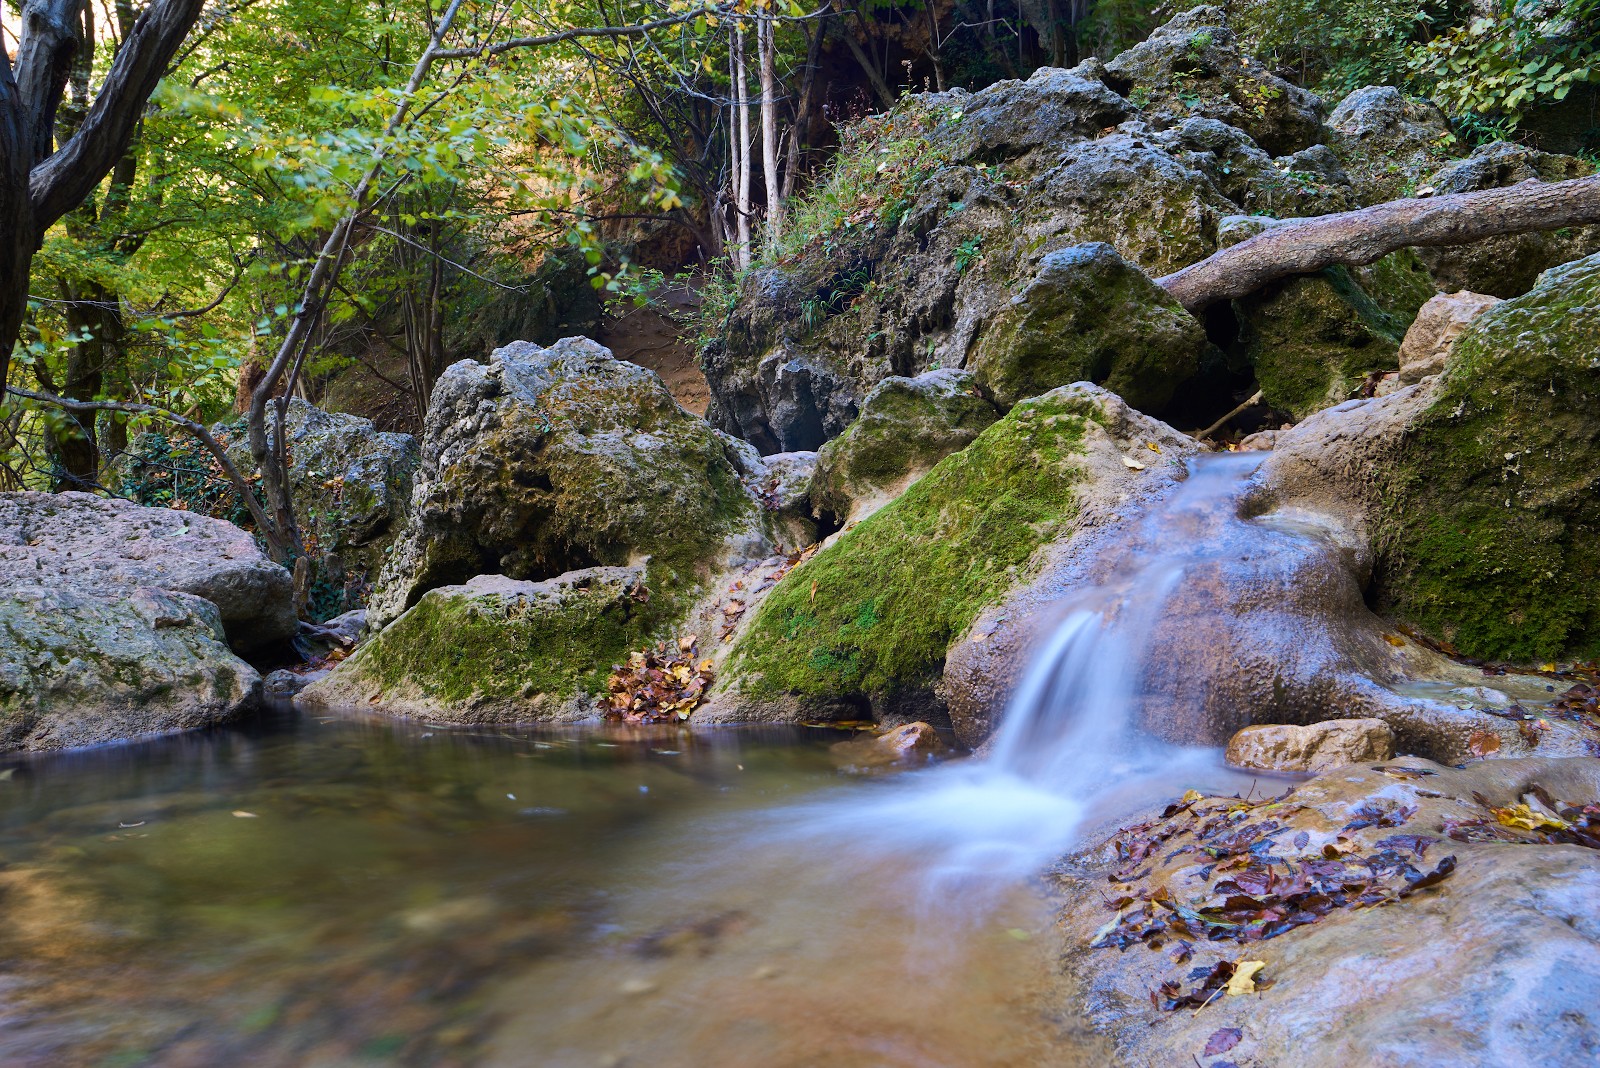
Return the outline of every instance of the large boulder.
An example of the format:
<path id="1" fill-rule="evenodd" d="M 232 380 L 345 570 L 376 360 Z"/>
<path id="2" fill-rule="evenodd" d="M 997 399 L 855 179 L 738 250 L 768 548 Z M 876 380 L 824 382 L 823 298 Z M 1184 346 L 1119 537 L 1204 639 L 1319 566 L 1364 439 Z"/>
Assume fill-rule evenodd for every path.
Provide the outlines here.
<path id="1" fill-rule="evenodd" d="M 1328 120 L 1329 145 L 1338 156 L 1362 204 L 1374 204 L 1416 194 L 1443 162 L 1459 154 L 1455 135 L 1444 111 L 1430 101 L 1408 98 L 1398 89 L 1386 86 L 1368 86 L 1351 92 L 1335 107 Z"/>
<path id="2" fill-rule="evenodd" d="M 1405 249 L 1362 268 L 1330 267 L 1316 274 L 1280 280 L 1232 303 L 1239 328 L 1235 354 L 1251 367 L 1266 404 L 1297 419 L 1357 396 L 1372 377 L 1398 369 L 1398 347 L 1422 306 L 1435 294 L 1433 279 L 1414 252 Z"/>
<path id="3" fill-rule="evenodd" d="M 261 696 L 261 676 L 229 650 L 217 605 L 194 595 L 140 586 L 112 590 L 102 585 L 23 585 L 7 582 L 0 597 L 0 749 L 53 750 L 129 740 L 220 724 L 254 708 Z"/>
<path id="4" fill-rule="evenodd" d="M 1069 382 L 1090 381 L 1101 384 L 1137 409 L 1148 411 L 1162 409 L 1185 380 L 1195 374 L 1208 344 L 1203 326 L 1145 273 L 1124 261 L 1110 245 L 1090 242 L 1044 256 L 1037 272 L 982 330 L 970 362 L 978 389 L 1005 408 Z"/>
<path id="5" fill-rule="evenodd" d="M 1527 661 L 1600 655 L 1600 466 L 1600 363 L 1595 340 L 1600 334 L 1600 254 L 1548 271 L 1527 295 L 1490 307 L 1455 340 L 1450 361 L 1429 400 L 1408 419 L 1403 439 L 1384 464 L 1364 475 L 1383 497 L 1371 514 L 1378 548 L 1377 597 L 1380 606 L 1473 656 Z"/>
<path id="6" fill-rule="evenodd" d="M 142 586 L 202 597 L 216 606 L 231 645 L 240 650 L 260 649 L 287 642 L 297 630 L 290 574 L 264 556 L 250 535 L 227 522 L 195 513 L 140 505 L 76 492 L 54 494 L 23 492 L 0 494 L 0 591 L 26 586 L 71 590 L 121 599 Z"/>
<path id="7" fill-rule="evenodd" d="M 1486 760 L 1460 770 L 1414 759 L 1332 770 L 1278 797 L 1269 789 L 1258 800 L 1178 794 L 1193 783 L 1172 781 L 1173 804 L 1071 855 L 1053 876 L 1069 904 L 1059 915 L 1059 956 L 1091 1025 L 1113 1037 L 1120 1063 L 1153 1068 L 1211 1056 L 1208 1062 L 1332 1068 L 1356 1063 L 1404 1066 L 1588 1065 L 1600 1040 L 1591 994 L 1600 982 L 1600 866 L 1592 849 L 1600 837 L 1600 761 L 1581 759 Z M 1225 984 L 1249 960 L 1265 965 L 1234 993 Z"/>
<path id="8" fill-rule="evenodd" d="M 986 607 L 1001 599 L 1033 571 L 1035 551 L 1082 528 L 1093 527 L 1127 500 L 1171 481 L 1179 459 L 1196 449 L 1193 443 L 1091 384 L 1078 383 L 1023 402 L 961 451 L 946 458 L 890 504 L 854 526 L 781 578 L 737 638 L 720 698 L 704 718 L 761 718 L 830 715 L 858 718 L 863 711 L 887 722 L 946 719 L 936 692 L 948 648 Z"/>
<path id="9" fill-rule="evenodd" d="M 1500 302 L 1498 298 L 1463 291 L 1436 295 L 1424 304 L 1402 341 L 1398 354 L 1400 365 L 1397 380 L 1400 385 L 1409 385 L 1442 372 L 1459 337 L 1476 318 Z"/>
<path id="10" fill-rule="evenodd" d="M 948 455 L 963 448 L 1000 417 L 1000 412 L 978 393 L 972 374 L 943 368 L 912 378 L 890 377 L 877 384 L 864 399 L 860 416 L 845 433 L 829 442 L 818 454 L 810 484 L 812 502 L 817 510 L 846 522 L 859 520 L 900 494 L 907 486 Z"/>
<path id="11" fill-rule="evenodd" d="M 460 723 L 548 721 L 595 717 L 599 712 L 592 695 L 603 691 L 607 672 L 643 639 L 650 621 L 644 567 L 593 567 L 537 582 L 486 575 L 428 591 L 416 605 L 359 648 L 330 675 L 301 691 L 300 700 L 318 705 L 369 708 L 377 705 L 386 713 Z"/>
<path id="12" fill-rule="evenodd" d="M 1357 763 L 1390 760 L 1394 755 L 1394 734 L 1384 721 L 1373 719 L 1334 719 L 1307 725 L 1263 724 L 1244 728 L 1234 734 L 1225 749 L 1225 761 L 1234 767 L 1283 772 L 1318 772 Z"/>
<path id="13" fill-rule="evenodd" d="M 420 601 L 425 592 L 487 573 L 536 582 L 595 566 L 625 566 L 648 559 L 648 587 L 660 610 L 706 577 L 707 569 L 722 561 L 766 554 L 759 507 L 736 468 L 728 445 L 703 421 L 680 408 L 655 373 L 612 357 L 608 350 L 586 339 L 568 338 L 546 348 L 520 342 L 497 350 L 488 363 L 458 362 L 441 375 L 430 402 L 417 481 L 405 530 L 392 549 L 371 602 L 370 623 L 380 628 Z"/>
<path id="14" fill-rule="evenodd" d="M 289 484 L 298 524 L 322 562 L 327 576 L 346 574 L 369 581 L 377 578 L 387 551 L 403 527 L 419 458 L 415 439 L 409 434 L 377 431 L 370 420 L 347 414 L 328 412 L 297 398 L 291 400 L 285 418 L 285 437 L 289 458 Z M 242 470 L 251 468 L 248 447 L 241 428 L 232 427 L 229 451 Z"/>

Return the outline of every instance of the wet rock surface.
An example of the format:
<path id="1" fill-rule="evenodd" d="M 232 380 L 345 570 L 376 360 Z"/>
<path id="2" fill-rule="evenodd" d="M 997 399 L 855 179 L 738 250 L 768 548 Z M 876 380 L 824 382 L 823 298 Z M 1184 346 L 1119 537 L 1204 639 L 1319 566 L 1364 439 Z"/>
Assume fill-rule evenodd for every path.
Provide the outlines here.
<path id="1" fill-rule="evenodd" d="M 1588 1065 L 1600 1035 L 1587 995 L 1600 980 L 1599 761 L 1577 758 L 1481 761 L 1461 771 L 1415 759 L 1342 768 L 1280 792 L 1243 800 L 1190 795 L 1067 858 L 1055 878 L 1072 903 L 1059 917 L 1065 967 L 1084 984 L 1083 1006 L 1131 1065 L 1169 1065 L 1223 1054 L 1237 1064 Z"/>
<path id="2" fill-rule="evenodd" d="M 1280 772 L 1318 772 L 1356 763 L 1387 760 L 1393 757 L 1394 734 L 1383 721 L 1374 719 L 1339 720 L 1335 719 L 1302 726 L 1265 724 L 1242 728 L 1229 740 L 1225 753 L 1225 760 L 1232 766 Z"/>

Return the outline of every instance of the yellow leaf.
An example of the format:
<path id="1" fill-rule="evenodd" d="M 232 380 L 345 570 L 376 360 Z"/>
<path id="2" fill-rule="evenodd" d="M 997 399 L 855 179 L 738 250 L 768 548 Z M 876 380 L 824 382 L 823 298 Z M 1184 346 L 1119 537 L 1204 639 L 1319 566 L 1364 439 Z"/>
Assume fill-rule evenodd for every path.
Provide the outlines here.
<path id="1" fill-rule="evenodd" d="M 1191 804 L 1199 801 L 1203 799 L 1203 795 L 1198 791 L 1191 789 L 1184 794 L 1181 800 L 1183 804 Z"/>
<path id="2" fill-rule="evenodd" d="M 1154 442 L 1147 442 L 1146 447 L 1150 450 L 1159 454 L 1161 450 L 1158 444 Z"/>
<path id="3" fill-rule="evenodd" d="M 1534 810 L 1523 802 L 1506 808 L 1496 808 L 1492 810 L 1498 822 L 1507 827 L 1529 830 L 1552 829 L 1559 830 L 1567 828 L 1567 824 L 1556 818 Z"/>
<path id="4" fill-rule="evenodd" d="M 1257 990 L 1253 977 L 1267 965 L 1265 961 L 1243 961 L 1238 963 L 1234 974 L 1227 984 L 1227 993 L 1231 996 L 1253 993 Z"/>

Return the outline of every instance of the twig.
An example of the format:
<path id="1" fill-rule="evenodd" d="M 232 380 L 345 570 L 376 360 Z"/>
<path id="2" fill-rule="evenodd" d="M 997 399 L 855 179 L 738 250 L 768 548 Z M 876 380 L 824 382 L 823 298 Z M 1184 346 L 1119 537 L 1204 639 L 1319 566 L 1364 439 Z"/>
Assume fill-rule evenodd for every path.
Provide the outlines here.
<path id="1" fill-rule="evenodd" d="M 1221 429 L 1233 419 L 1251 407 L 1262 402 L 1263 398 L 1263 392 L 1259 390 L 1248 399 L 1229 412 L 1209 427 L 1195 436 L 1197 440 L 1204 441 Z"/>

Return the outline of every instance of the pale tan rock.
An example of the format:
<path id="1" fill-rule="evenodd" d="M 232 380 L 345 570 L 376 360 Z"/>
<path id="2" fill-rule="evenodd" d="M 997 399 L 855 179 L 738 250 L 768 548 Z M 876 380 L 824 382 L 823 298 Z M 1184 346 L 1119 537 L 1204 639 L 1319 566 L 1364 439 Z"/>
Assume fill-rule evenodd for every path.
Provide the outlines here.
<path id="1" fill-rule="evenodd" d="M 1407 385 L 1442 371 L 1455 341 L 1472 321 L 1499 302 L 1500 298 L 1464 291 L 1434 296 L 1423 305 L 1416 319 L 1407 332 L 1399 350 L 1400 367 L 1398 385 Z"/>
<path id="2" fill-rule="evenodd" d="M 884 767 L 895 764 L 919 763 L 947 752 L 950 748 L 939 736 L 935 728 L 926 722 L 917 721 L 900 726 L 880 735 L 867 735 L 830 746 L 830 754 L 836 763 L 845 768 L 864 769 Z"/>
<path id="3" fill-rule="evenodd" d="M 1394 736 L 1388 725 L 1379 719 L 1340 719 L 1304 725 L 1268 724 L 1247 727 L 1233 734 L 1226 751 L 1226 762 L 1239 767 L 1275 771 L 1318 771 L 1365 762 L 1391 759 L 1394 751 Z"/>

